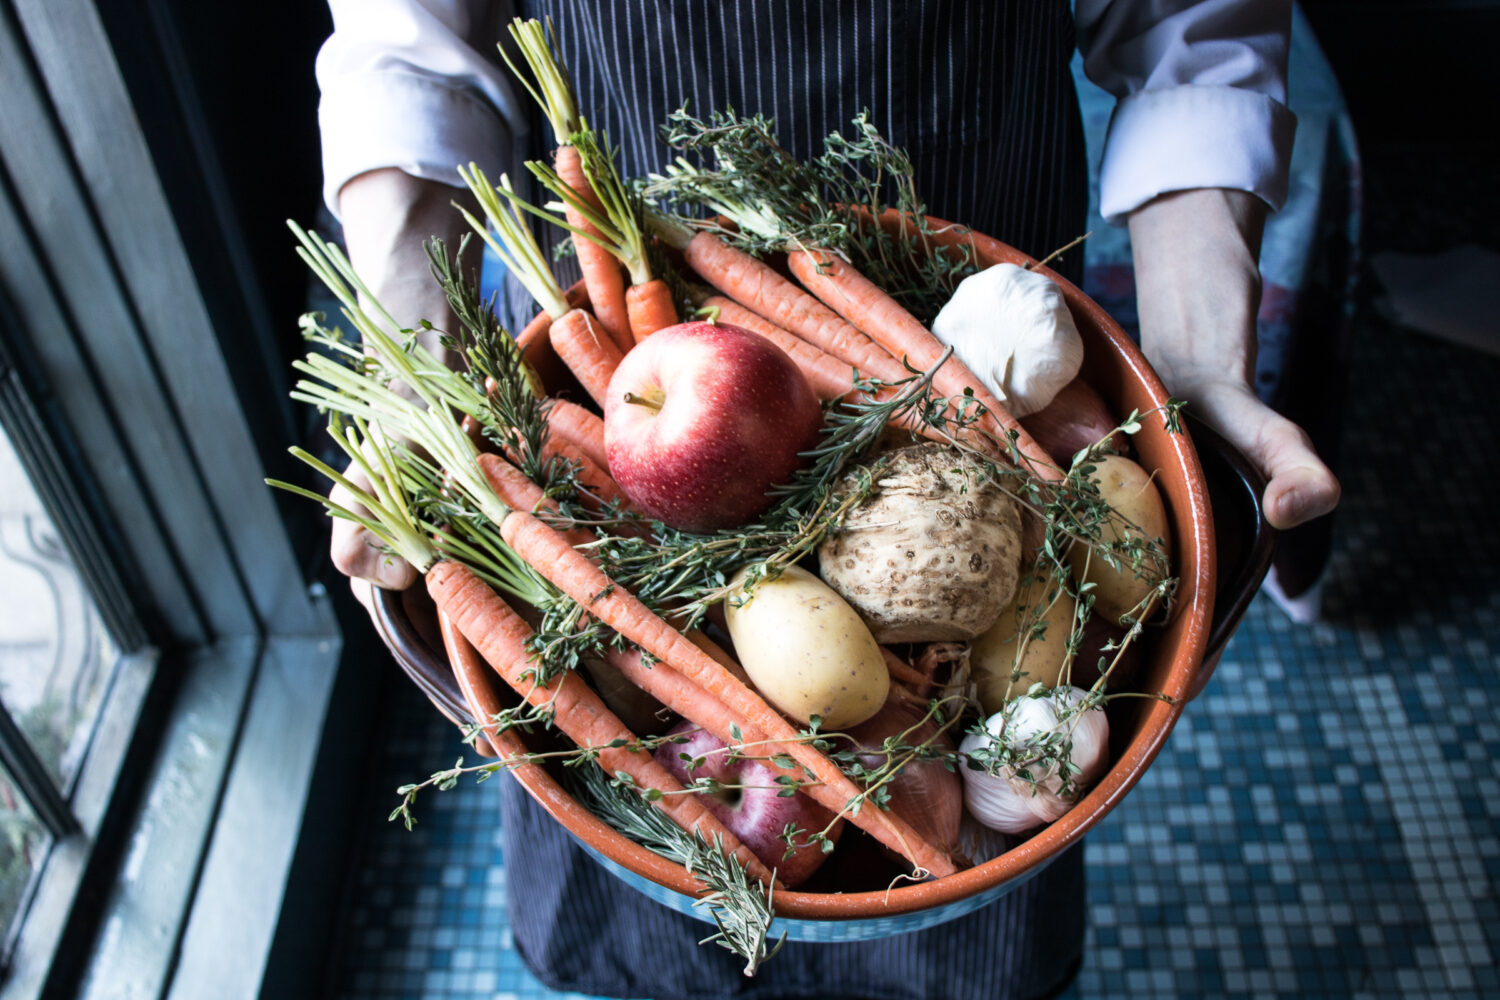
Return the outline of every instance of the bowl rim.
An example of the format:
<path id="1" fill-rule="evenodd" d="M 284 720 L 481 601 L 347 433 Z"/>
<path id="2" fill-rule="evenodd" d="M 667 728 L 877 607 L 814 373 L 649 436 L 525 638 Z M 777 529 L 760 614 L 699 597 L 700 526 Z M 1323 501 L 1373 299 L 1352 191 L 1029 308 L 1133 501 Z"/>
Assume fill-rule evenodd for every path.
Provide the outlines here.
<path id="1" fill-rule="evenodd" d="M 1194 445 L 1188 433 L 1171 434 L 1146 426 L 1135 443 L 1151 442 L 1149 463 L 1163 469 L 1168 458 L 1174 475 L 1163 479 L 1169 488 L 1180 480 L 1180 496 L 1166 497 L 1179 567 L 1179 587 L 1175 607 L 1156 640 L 1161 650 L 1176 649 L 1165 675 L 1168 701 L 1154 701 L 1144 710 L 1124 750 L 1094 787 L 1064 816 L 995 858 L 939 879 L 858 892 L 821 893 L 777 890 L 773 903 L 776 916 L 800 920 L 852 920 L 887 917 L 946 905 L 1013 881 L 1075 844 L 1122 800 L 1156 757 L 1186 704 L 1201 686 L 1197 677 L 1210 636 L 1216 580 L 1216 543 L 1207 487 Z M 1109 315 L 1072 283 L 1027 255 L 997 240 L 933 218 L 941 242 L 971 244 L 985 267 L 1001 262 L 1030 267 L 1056 281 L 1086 340 L 1100 340 L 1119 360 L 1119 377 L 1099 390 L 1118 412 L 1166 405 L 1169 395 L 1135 343 Z M 589 846 L 639 876 L 695 899 L 704 891 L 687 870 L 623 836 L 582 806 L 542 766 L 525 765 L 512 769 L 516 777 L 546 812 Z M 386 643 L 412 640 L 401 636 L 400 595 L 378 590 L 371 616 Z M 533 322 L 519 338 L 529 358 L 545 343 L 546 325 Z M 499 735 L 501 753 L 525 752 L 525 743 L 517 733 Z M 574 304 L 587 302 L 575 287 Z M 900 223 L 887 212 L 886 225 Z"/>

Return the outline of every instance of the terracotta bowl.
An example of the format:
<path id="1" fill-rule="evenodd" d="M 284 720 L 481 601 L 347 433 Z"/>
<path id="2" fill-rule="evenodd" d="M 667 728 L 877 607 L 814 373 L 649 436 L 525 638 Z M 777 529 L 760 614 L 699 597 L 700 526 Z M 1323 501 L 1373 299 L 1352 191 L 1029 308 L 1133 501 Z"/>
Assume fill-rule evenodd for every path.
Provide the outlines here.
<path id="1" fill-rule="evenodd" d="M 1112 766 L 1104 777 L 1066 816 L 983 864 L 937 880 L 888 888 L 889 875 L 850 891 L 848 882 L 827 885 L 838 874 L 775 895 L 778 928 L 794 939 L 831 941 L 875 938 L 937 925 L 990 903 L 1032 877 L 1109 813 L 1143 774 L 1161 748 L 1187 701 L 1197 694 L 1267 569 L 1272 539 L 1259 510 L 1260 483 L 1242 457 L 1205 429 L 1193 425 L 1189 433 L 1169 435 L 1159 419 L 1147 419 L 1132 441 L 1141 463 L 1156 470 L 1169 518 L 1180 588 L 1169 620 L 1147 631 L 1144 660 L 1135 687 L 1168 695 L 1172 702 L 1123 699 L 1109 705 Z M 465 720 L 509 702 L 511 697 L 482 681 L 484 669 L 461 670 L 465 690 L 460 690 L 418 587 L 404 595 L 380 591 L 374 614 L 376 627 L 405 671 L 451 719 Z M 535 799 L 609 869 L 661 904 L 701 917 L 692 907 L 694 883 L 684 869 L 615 833 L 572 798 L 552 770 L 529 764 L 514 773 Z M 1158 407 L 1168 401 L 1164 388 L 1133 342 L 1105 312 L 1072 284 L 1048 271 L 1062 289 L 1086 344 L 1085 377 L 1118 414 Z M 550 387 L 564 383 L 566 370 L 557 364 L 537 323 L 521 335 L 529 355 Z M 979 234 L 955 233 L 948 239 L 972 241 L 982 263 L 1029 263 L 1033 258 Z M 1235 558 L 1220 587 L 1219 537 L 1211 498 L 1228 512 L 1222 526 Z M 501 751 L 525 752 L 539 737 L 511 732 L 500 736 Z M 1193 438 L 1208 442 L 1208 479 Z M 460 658 L 472 653 L 461 641 L 448 646 Z M 1216 597 L 1226 613 L 1214 616 Z"/>

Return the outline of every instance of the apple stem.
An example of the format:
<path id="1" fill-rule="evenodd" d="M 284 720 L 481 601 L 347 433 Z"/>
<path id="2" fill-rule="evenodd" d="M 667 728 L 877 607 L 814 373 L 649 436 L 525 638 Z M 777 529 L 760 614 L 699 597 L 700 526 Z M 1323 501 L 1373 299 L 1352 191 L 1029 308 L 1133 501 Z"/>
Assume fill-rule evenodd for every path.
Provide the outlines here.
<path id="1" fill-rule="evenodd" d="M 705 306 L 694 311 L 693 316 L 698 317 L 703 317 L 708 324 L 712 325 L 716 325 L 719 319 L 721 311 L 721 307 L 717 306 Z"/>
<path id="2" fill-rule="evenodd" d="M 660 411 L 662 405 L 660 401 L 645 397 L 639 396 L 627 391 L 624 395 L 624 401 L 628 404 L 639 405 L 644 406 L 656 411 Z"/>

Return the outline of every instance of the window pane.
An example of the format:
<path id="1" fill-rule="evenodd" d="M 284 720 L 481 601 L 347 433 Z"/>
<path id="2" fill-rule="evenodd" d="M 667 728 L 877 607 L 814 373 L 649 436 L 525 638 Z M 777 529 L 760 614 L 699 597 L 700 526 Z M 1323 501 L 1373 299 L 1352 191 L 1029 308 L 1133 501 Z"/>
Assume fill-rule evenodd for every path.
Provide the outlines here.
<path id="1" fill-rule="evenodd" d="M 0 937 L 10 925 L 25 895 L 30 880 L 45 858 L 50 835 L 31 810 L 5 768 L 0 764 Z"/>
<path id="2" fill-rule="evenodd" d="M 119 657 L 57 531 L 28 480 L 7 436 L 0 432 L 0 437 L 0 542 L 0 699 L 60 788 L 66 789 L 85 753 L 104 691 Z M 12 806 L 5 802 L 7 822 Z"/>

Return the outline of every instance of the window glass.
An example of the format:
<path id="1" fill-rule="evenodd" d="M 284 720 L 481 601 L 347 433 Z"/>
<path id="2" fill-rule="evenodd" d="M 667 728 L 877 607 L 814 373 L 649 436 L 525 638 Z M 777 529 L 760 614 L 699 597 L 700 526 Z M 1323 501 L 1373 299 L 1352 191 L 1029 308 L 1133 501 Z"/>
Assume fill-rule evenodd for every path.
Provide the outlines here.
<path id="1" fill-rule="evenodd" d="M 32 811 L 7 770 L 0 764 L 0 937 L 10 925 L 24 899 L 30 881 L 45 859 L 50 838 L 48 832 Z"/>
<path id="2" fill-rule="evenodd" d="M 47 515 L 6 435 L 0 433 L 0 542 L 0 700 L 58 787 L 66 791 L 86 752 L 104 692 L 119 656 L 55 526 Z"/>

